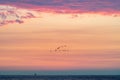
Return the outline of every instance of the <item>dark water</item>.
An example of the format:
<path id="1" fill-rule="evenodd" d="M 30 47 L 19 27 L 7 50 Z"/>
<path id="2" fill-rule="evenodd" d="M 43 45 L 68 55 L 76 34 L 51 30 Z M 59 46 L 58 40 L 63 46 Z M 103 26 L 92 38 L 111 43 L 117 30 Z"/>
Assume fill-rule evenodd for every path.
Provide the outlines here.
<path id="1" fill-rule="evenodd" d="M 57 75 L 47 75 L 43 76 L 37 75 L 0 75 L 0 80 L 120 80 L 120 75 L 61 75 L 63 76 Z"/>

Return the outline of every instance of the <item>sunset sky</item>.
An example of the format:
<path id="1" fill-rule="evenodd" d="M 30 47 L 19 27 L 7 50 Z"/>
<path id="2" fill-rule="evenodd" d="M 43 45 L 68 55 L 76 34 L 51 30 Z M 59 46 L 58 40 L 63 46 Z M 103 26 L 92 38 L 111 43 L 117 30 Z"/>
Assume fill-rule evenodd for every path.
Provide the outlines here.
<path id="1" fill-rule="evenodd" d="M 120 0 L 0 0 L 0 74 L 12 74 L 13 71 L 15 75 L 16 74 L 21 74 L 18 72 L 24 73 L 25 70 L 27 74 L 32 73 L 32 71 L 41 74 L 55 74 L 112 74 L 120 74 Z"/>

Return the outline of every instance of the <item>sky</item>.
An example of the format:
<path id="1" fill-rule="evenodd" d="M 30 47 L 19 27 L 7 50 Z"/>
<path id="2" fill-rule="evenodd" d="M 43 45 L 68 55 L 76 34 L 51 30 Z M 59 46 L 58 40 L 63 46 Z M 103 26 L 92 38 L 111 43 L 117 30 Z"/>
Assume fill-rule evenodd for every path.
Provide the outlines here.
<path id="1" fill-rule="evenodd" d="M 74 74 L 72 75 L 79 74 L 85 74 L 92 74 L 97 75 L 103 74 L 110 75 L 108 74 L 119 75 L 120 73 L 120 26 L 120 0 L 64 0 L 0 0 L 0 74 L 30 74 L 36 72 L 39 74 Z"/>

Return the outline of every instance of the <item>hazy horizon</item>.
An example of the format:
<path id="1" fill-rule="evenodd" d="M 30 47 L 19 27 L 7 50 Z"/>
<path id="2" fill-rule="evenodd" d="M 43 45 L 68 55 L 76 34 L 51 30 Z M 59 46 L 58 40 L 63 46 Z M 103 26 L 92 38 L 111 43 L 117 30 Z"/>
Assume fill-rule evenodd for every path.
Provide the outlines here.
<path id="1" fill-rule="evenodd" d="M 118 69 L 114 70 L 68 70 L 54 71 L 56 70 L 52 71 L 53 70 L 49 71 L 41 71 L 37 70 L 39 71 L 36 71 L 32 70 L 34 71 L 29 70 L 29 71 L 24 70 L 18 71 L 17 70 L 15 71 L 11 70 L 7 71 L 0 71 L 0 75 L 35 75 L 33 74 L 40 75 L 120 75 L 120 69 L 116 70 Z"/>

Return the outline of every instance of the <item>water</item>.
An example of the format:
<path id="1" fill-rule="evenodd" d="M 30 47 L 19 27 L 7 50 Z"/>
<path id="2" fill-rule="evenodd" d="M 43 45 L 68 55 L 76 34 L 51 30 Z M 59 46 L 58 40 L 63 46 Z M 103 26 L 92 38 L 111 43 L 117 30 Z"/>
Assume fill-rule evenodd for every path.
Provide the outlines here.
<path id="1" fill-rule="evenodd" d="M 58 75 L 43 75 L 45 76 L 41 75 L 43 76 L 37 75 L 0 75 L 0 80 L 120 80 L 120 75 L 60 75 L 62 76 Z"/>

